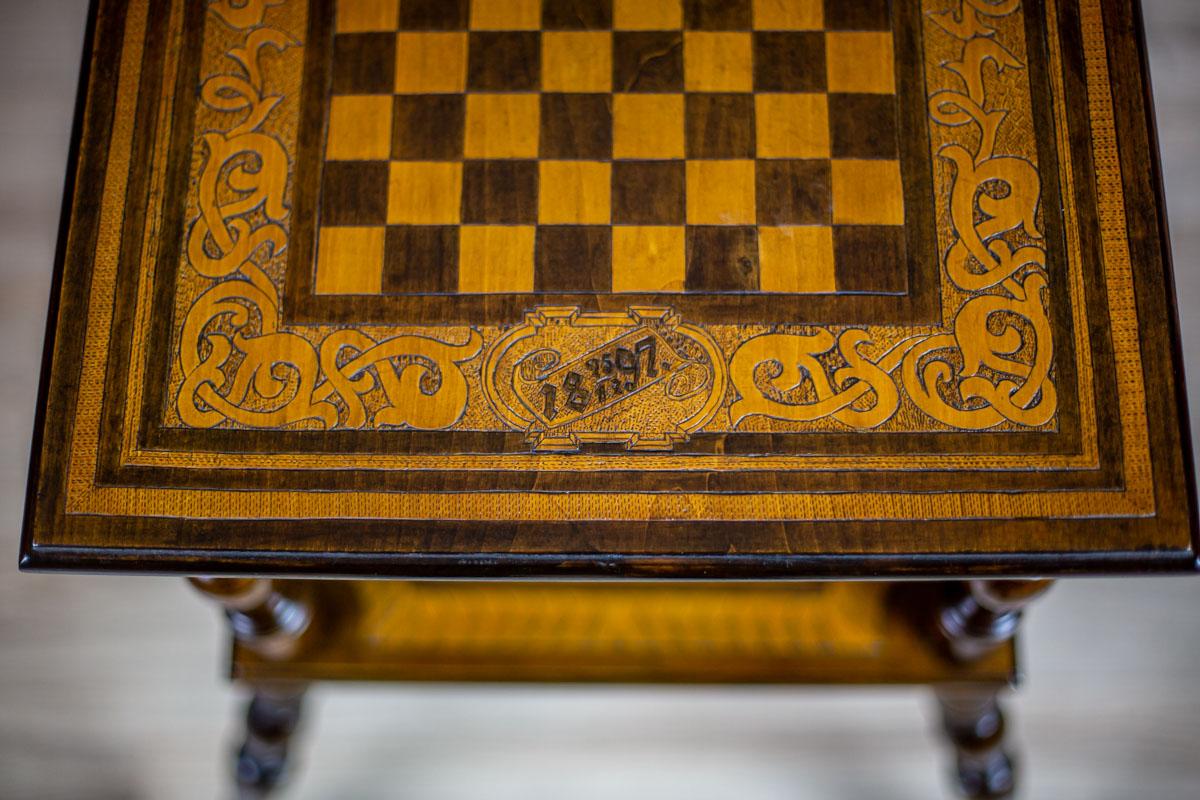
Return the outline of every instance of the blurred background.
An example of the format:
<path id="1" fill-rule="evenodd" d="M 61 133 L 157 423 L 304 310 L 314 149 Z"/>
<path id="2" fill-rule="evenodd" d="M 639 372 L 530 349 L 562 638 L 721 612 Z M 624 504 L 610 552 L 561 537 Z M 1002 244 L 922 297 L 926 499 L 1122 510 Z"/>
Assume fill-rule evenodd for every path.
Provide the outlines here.
<path id="1" fill-rule="evenodd" d="M 84 0 L 0 1 L 0 442 L 0 798 L 213 798 L 227 795 L 229 753 L 242 700 L 225 679 L 226 641 L 217 611 L 177 579 L 17 574 L 16 561 L 44 324 L 87 4 Z M 656 798 L 765 800 L 919 798 L 946 796 L 948 761 L 934 734 L 935 718 L 925 693 L 917 690 L 542 688 L 325 686 L 313 694 L 298 751 L 298 770 L 284 798 Z M 1031 611 L 1022 641 L 1027 682 L 1010 703 L 1012 725 L 1022 752 L 1023 797 L 1062 800 L 1184 800 L 1200 796 L 1200 579 L 1063 581 Z M 1194 417 L 1200 418 L 1200 138 L 1200 1 L 1144 0 Z"/>

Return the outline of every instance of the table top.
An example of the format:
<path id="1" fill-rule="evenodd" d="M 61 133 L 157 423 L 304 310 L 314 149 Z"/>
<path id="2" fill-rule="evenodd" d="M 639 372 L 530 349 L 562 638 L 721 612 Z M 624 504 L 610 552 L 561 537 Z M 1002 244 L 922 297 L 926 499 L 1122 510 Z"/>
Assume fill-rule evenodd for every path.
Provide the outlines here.
<path id="1" fill-rule="evenodd" d="M 89 33 L 51 312 L 21 560 L 29 568 L 463 577 L 602 576 L 743 578 L 1054 574 L 1195 570 L 1197 522 L 1174 298 L 1139 10 L 1131 0 L 590 0 L 163 0 L 97 0 Z"/>

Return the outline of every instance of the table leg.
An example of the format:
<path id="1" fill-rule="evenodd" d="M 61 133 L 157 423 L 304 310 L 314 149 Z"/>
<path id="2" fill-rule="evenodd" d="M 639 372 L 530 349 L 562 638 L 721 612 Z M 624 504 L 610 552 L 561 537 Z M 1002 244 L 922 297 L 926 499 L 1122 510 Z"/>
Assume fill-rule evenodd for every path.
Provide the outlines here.
<path id="1" fill-rule="evenodd" d="M 941 687 L 935 690 L 940 705 L 944 730 L 956 754 L 956 775 L 960 791 L 969 798 L 996 798 L 1010 796 L 1016 782 L 1013 763 L 1004 743 L 1004 718 L 999 703 L 999 690 L 977 688 Z M 980 659 L 1010 641 L 1018 630 L 1025 606 L 1048 590 L 1053 581 L 1041 580 L 973 580 L 950 585 L 934 620 L 937 633 L 950 656 L 964 663 Z"/>
<path id="2" fill-rule="evenodd" d="M 285 594 L 284 586 L 267 579 L 235 578 L 190 578 L 191 584 L 202 593 L 216 600 L 224 609 L 236 642 L 268 659 L 283 659 L 296 651 L 311 622 L 312 614 L 308 603 Z M 236 755 L 235 772 L 240 798 L 264 798 L 284 778 L 290 738 L 298 725 L 306 684 L 255 684 L 252 698 L 246 710 L 246 735 Z"/>
<path id="3" fill-rule="evenodd" d="M 996 691 L 975 688 L 940 687 L 935 690 L 941 709 L 943 729 L 954 747 L 956 758 L 956 777 L 959 791 L 968 798 L 1001 798 L 1010 796 L 1014 788 L 1014 769 L 1012 759 L 1005 747 L 1005 721 Z"/>
<path id="4" fill-rule="evenodd" d="M 1024 608 L 1048 589 L 1053 582 L 1048 580 L 972 580 L 955 585 L 948 602 L 940 608 L 936 622 L 938 630 L 953 656 L 960 661 L 974 661 L 1010 641 L 1018 629 Z"/>
<path id="5" fill-rule="evenodd" d="M 238 643 L 265 657 L 273 659 L 285 658 L 295 650 L 311 621 L 311 612 L 307 605 L 299 600 L 285 596 L 278 585 L 266 578 L 189 578 L 190 583 L 202 593 L 216 600 L 225 610 L 234 637 Z"/>
<path id="6" fill-rule="evenodd" d="M 286 778 L 290 739 L 297 728 L 301 717 L 303 699 L 307 686 L 303 684 L 274 684 L 256 686 L 246 710 L 246 731 L 244 740 L 237 753 L 235 767 L 239 798 L 247 800 L 265 797 Z"/>

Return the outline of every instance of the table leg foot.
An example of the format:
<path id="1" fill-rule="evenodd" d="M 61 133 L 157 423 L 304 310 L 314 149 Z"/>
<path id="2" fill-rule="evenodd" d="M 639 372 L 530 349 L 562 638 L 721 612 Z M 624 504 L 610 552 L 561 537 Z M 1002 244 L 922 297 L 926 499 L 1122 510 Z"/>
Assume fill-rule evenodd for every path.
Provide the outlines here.
<path id="1" fill-rule="evenodd" d="M 272 687 L 258 686 L 255 690 L 246 710 L 246 732 L 244 740 L 236 753 L 235 772 L 239 796 L 243 800 L 267 797 L 287 776 L 290 740 L 300 721 L 305 686 Z"/>
<path id="2" fill-rule="evenodd" d="M 937 688 L 936 693 L 940 705 L 944 732 L 954 749 L 956 760 L 955 776 L 957 787 L 962 795 L 969 798 L 1009 798 L 1014 791 L 1015 777 L 1013 760 L 1005 746 L 1005 719 L 995 691 L 977 689 Z"/>

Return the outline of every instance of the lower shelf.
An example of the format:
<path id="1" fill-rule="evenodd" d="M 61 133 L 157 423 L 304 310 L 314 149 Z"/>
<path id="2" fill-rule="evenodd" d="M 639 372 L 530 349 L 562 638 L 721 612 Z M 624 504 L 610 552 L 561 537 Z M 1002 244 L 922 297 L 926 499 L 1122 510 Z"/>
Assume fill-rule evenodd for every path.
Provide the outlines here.
<path id="1" fill-rule="evenodd" d="M 297 651 L 285 660 L 267 660 L 239 646 L 233 648 L 232 673 L 235 679 L 250 681 L 332 680 L 884 684 L 895 683 L 1012 683 L 1016 676 L 1015 649 L 1010 645 L 969 666 L 953 662 L 913 623 L 936 602 L 937 585 L 862 582 L 775 584 L 709 583 L 290 581 L 286 592 L 311 604 L 314 622 Z"/>

